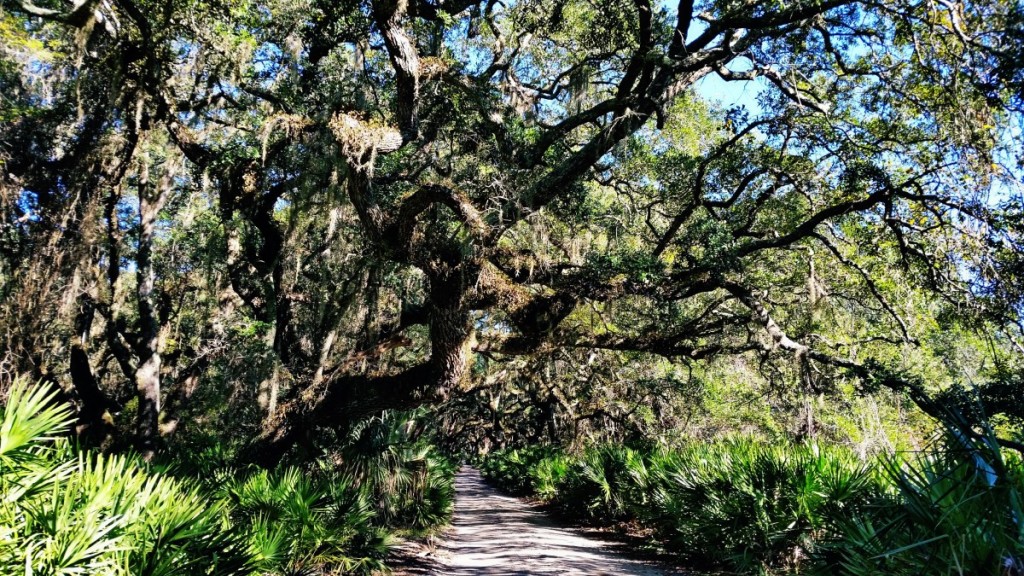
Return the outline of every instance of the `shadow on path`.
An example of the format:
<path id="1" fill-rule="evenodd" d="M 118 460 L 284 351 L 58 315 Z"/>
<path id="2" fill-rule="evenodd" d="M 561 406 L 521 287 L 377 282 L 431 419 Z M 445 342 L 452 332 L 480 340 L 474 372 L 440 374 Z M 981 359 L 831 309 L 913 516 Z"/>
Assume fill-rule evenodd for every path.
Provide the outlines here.
<path id="1" fill-rule="evenodd" d="M 542 574 L 660 576 L 671 574 L 648 563 L 625 558 L 612 544 L 584 537 L 569 529 L 558 527 L 542 513 L 534 510 L 518 499 L 501 495 L 484 483 L 478 470 L 464 467 L 456 477 L 456 503 L 452 526 L 436 550 L 434 566 L 415 572 L 421 574 L 442 574 L 456 576 L 513 576 Z"/>

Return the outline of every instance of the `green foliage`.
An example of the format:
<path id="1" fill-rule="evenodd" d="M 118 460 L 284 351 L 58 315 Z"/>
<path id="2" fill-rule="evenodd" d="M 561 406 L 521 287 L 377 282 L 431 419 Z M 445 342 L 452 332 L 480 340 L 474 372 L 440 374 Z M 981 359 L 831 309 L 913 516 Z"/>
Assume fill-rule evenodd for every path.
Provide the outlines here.
<path id="1" fill-rule="evenodd" d="M 248 543 L 260 570 L 269 574 L 293 574 L 330 568 L 348 573 L 367 573 L 385 569 L 384 561 L 396 530 L 416 533 L 434 529 L 447 523 L 454 507 L 454 464 L 436 450 L 423 426 L 429 414 L 423 411 L 408 413 L 389 411 L 357 423 L 340 441 L 339 451 L 316 461 L 269 471 L 256 468 L 236 469 L 221 448 L 212 448 L 187 461 L 184 470 L 207 481 L 208 488 L 230 504 L 231 516 Z"/>
<path id="2" fill-rule="evenodd" d="M 614 279 L 620 275 L 629 280 L 640 283 L 647 282 L 663 273 L 663 266 L 659 260 L 645 253 L 640 253 L 625 251 L 621 252 L 591 255 L 588 264 L 590 273 L 596 278 L 607 279 Z"/>
<path id="3" fill-rule="evenodd" d="M 871 468 L 845 449 L 816 446 L 774 446 L 751 442 L 734 442 L 711 446 L 693 446 L 679 452 L 655 455 L 652 459 L 652 503 L 649 518 L 670 547 L 689 559 L 707 564 L 722 564 L 744 572 L 779 567 L 795 566 L 823 535 L 831 533 L 838 522 L 868 505 L 883 488 Z"/>
<path id="4" fill-rule="evenodd" d="M 533 491 L 539 498 L 546 500 L 554 499 L 563 488 L 563 484 L 567 481 L 570 471 L 571 460 L 563 454 L 554 453 L 538 462 L 530 469 L 530 478 Z"/>
<path id="5" fill-rule="evenodd" d="M 454 503 L 454 464 L 438 452 L 423 431 L 423 423 L 429 415 L 426 410 L 408 413 L 389 411 L 363 421 L 353 428 L 340 455 L 342 462 L 340 468 L 346 471 L 375 504 L 381 520 L 387 525 L 421 530 L 433 528 L 446 523 L 452 514 Z"/>
<path id="6" fill-rule="evenodd" d="M 56 393 L 41 386 L 31 389 L 21 381 L 12 388 L 8 402 L 0 414 L 0 492 L 5 495 L 0 507 L 0 573 L 43 575 L 74 574 L 144 575 L 201 574 L 249 574 L 250 560 L 242 541 L 229 530 L 225 504 L 207 499 L 191 484 L 158 474 L 152 474 L 129 457 L 75 453 L 64 437 L 72 421 L 69 409 L 55 403 Z"/>
<path id="7" fill-rule="evenodd" d="M 574 461 L 569 467 L 556 498 L 559 506 L 571 513 L 574 508 L 581 507 L 588 518 L 601 521 L 627 520 L 634 508 L 643 503 L 647 476 L 646 465 L 641 454 L 631 449 L 613 445 L 605 445 L 586 451 L 580 459 Z"/>
<path id="8" fill-rule="evenodd" d="M 92 574 L 146 576 L 172 575 L 307 574 L 328 570 L 349 573 L 366 573 L 382 570 L 394 527 L 433 528 L 449 520 L 454 500 L 453 465 L 420 436 L 412 436 L 414 417 L 387 413 L 360 426 L 359 440 L 346 449 L 346 460 L 339 464 L 322 461 L 305 468 L 289 467 L 274 470 L 240 469 L 229 464 L 223 449 L 209 448 L 163 472 L 150 469 L 128 456 L 95 454 L 75 450 L 65 437 L 73 420 L 69 408 L 56 402 L 56 391 L 17 383 L 0 415 L 0 555 L 0 574 Z"/>
<path id="9" fill-rule="evenodd" d="M 292 467 L 272 472 L 261 470 L 245 476 L 224 479 L 221 490 L 230 504 L 232 519 L 245 535 L 259 571 L 270 574 L 298 574 L 328 566 L 343 570 L 347 573 L 365 572 L 383 568 L 382 559 L 389 543 L 387 530 L 372 523 L 375 513 L 367 492 L 356 488 L 350 477 L 324 469 L 311 474 Z"/>
<path id="10" fill-rule="evenodd" d="M 1024 566 L 1024 471 L 1019 454 L 1006 455 L 990 433 L 979 435 L 954 421 L 927 451 L 908 461 L 889 454 L 867 463 L 843 447 L 760 443 L 749 440 L 690 445 L 677 449 L 634 450 L 613 444 L 590 448 L 577 455 L 568 455 L 546 446 L 496 452 L 481 464 L 485 477 L 503 489 L 538 496 L 572 517 L 589 522 L 637 522 L 652 529 L 659 543 L 689 563 L 743 573 L 803 571 L 825 574 L 923 574 L 927 575 L 1020 574 Z"/>
<path id="11" fill-rule="evenodd" d="M 875 505 L 842 525 L 839 539 L 823 547 L 820 554 L 822 573 L 835 573 L 836 566 L 843 575 L 875 574 L 912 575 L 1021 574 L 1024 569 L 1024 472 L 1019 456 L 1006 457 L 991 434 L 976 436 L 960 426 L 949 426 L 928 451 L 905 463 L 895 458 L 885 459 L 884 470 L 897 492 L 883 495 Z"/>
<path id="12" fill-rule="evenodd" d="M 486 459 L 482 467 L 485 476 L 503 488 L 524 490 L 522 479 L 529 478 L 534 493 L 571 516 L 593 522 L 637 521 L 654 529 L 659 541 L 688 561 L 702 565 L 723 567 L 743 572 L 794 567 L 846 518 L 864 508 L 886 488 L 875 470 L 844 449 L 813 446 L 779 446 L 739 441 L 714 444 L 697 444 L 676 450 L 638 450 L 612 445 L 594 447 L 577 456 L 567 456 L 547 448 L 499 452 Z"/>
<path id="13" fill-rule="evenodd" d="M 555 461 L 565 462 L 564 455 L 549 446 L 531 446 L 521 449 L 511 449 L 492 454 L 481 463 L 481 473 L 486 478 L 512 494 L 523 495 L 540 492 L 534 484 L 535 472 L 540 464 L 544 467 L 543 476 L 547 481 L 555 482 Z M 551 492 L 556 483 L 543 485 L 546 492 Z"/>

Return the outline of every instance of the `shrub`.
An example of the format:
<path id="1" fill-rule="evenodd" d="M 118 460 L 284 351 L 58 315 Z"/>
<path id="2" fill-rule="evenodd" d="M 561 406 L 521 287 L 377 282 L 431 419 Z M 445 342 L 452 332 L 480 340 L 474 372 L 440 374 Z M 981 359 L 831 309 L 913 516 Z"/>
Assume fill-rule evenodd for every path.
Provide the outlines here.
<path id="1" fill-rule="evenodd" d="M 563 484 L 567 481 L 570 471 L 570 461 L 568 457 L 559 453 L 551 453 L 550 455 L 536 462 L 529 471 L 532 492 L 543 500 L 553 500 L 564 488 Z"/>
<path id="2" fill-rule="evenodd" d="M 234 479 L 226 478 L 222 486 L 222 493 L 231 505 L 231 516 L 248 543 L 260 573 L 275 574 L 299 574 L 326 567 L 343 570 L 347 573 L 366 572 L 383 568 L 381 560 L 387 551 L 389 540 L 386 530 L 371 524 L 375 514 L 366 491 L 355 489 L 351 478 L 321 470 L 310 474 L 293 467 L 270 472 L 263 469 Z"/>
<path id="3" fill-rule="evenodd" d="M 483 463 L 484 474 L 498 485 L 517 493 L 531 493 L 553 503 L 567 514 L 586 521 L 637 521 L 651 528 L 664 545 L 692 563 L 744 573 L 804 570 L 821 573 L 918 575 L 1024 574 L 1024 467 L 1018 454 L 1006 456 L 991 434 L 980 434 L 954 420 L 927 451 L 909 461 L 884 456 L 877 464 L 863 462 L 847 449 L 814 445 L 776 446 L 740 441 L 643 452 L 612 445 L 590 448 L 578 456 L 566 455 L 549 448 L 531 448 L 494 453 Z"/>
<path id="4" fill-rule="evenodd" d="M 75 450 L 67 438 L 72 419 L 69 409 L 56 403 L 56 392 L 40 387 L 33 390 L 18 382 L 0 416 L 0 574 L 24 575 L 99 574 L 114 576 L 363 573 L 381 570 L 393 527 L 426 528 L 446 521 L 452 510 L 454 466 L 413 430 L 408 416 L 387 413 L 362 425 L 339 463 L 316 462 L 303 468 L 289 467 L 272 471 L 231 466 L 228 455 L 214 446 L 160 471 L 126 455 L 104 455 Z"/>
<path id="5" fill-rule="evenodd" d="M 252 565 L 243 540 L 230 532 L 224 504 L 206 499 L 189 483 L 149 472 L 130 457 L 76 453 L 65 438 L 72 421 L 69 409 L 55 403 L 56 392 L 40 386 L 31 390 L 21 381 L 13 386 L 6 406 L 0 412 L 0 492 L 5 496 L 0 504 L 0 574 L 92 574 L 144 576 L 205 574 L 214 575 L 248 574 Z"/>
<path id="6" fill-rule="evenodd" d="M 557 458 L 561 453 L 549 446 L 532 446 L 519 449 L 509 449 L 497 451 L 488 456 L 481 464 L 481 472 L 484 477 L 504 491 L 517 495 L 530 495 L 535 494 L 534 480 L 536 476 L 535 469 L 540 462 L 553 458 Z M 548 491 L 551 487 L 545 487 Z"/>
<path id="7" fill-rule="evenodd" d="M 721 565 L 744 572 L 797 566 L 814 548 L 818 540 L 831 532 L 842 519 L 866 507 L 882 488 L 872 469 L 846 450 L 813 446 L 769 446 L 745 441 L 711 446 L 694 446 L 674 456 L 654 458 L 655 495 L 647 517 L 668 545 L 688 559 L 704 564 Z"/>
<path id="8" fill-rule="evenodd" d="M 977 435 L 954 420 L 928 451 L 905 463 L 893 457 L 885 461 L 884 470 L 896 489 L 895 493 L 883 495 L 874 506 L 842 526 L 841 536 L 820 551 L 821 573 L 915 575 L 1024 574 L 1024 470 L 1018 457 L 1007 458 L 991 434 Z"/>
<path id="9" fill-rule="evenodd" d="M 446 523 L 450 519 L 454 506 L 454 481 L 455 465 L 439 453 L 424 433 L 421 423 L 427 416 L 426 411 L 404 412 L 388 411 L 360 423 L 350 432 L 346 446 L 341 451 L 338 469 L 351 476 L 356 486 L 366 491 L 375 504 L 379 522 L 388 526 L 421 530 L 429 529 Z"/>
<path id="10" fill-rule="evenodd" d="M 383 560 L 393 539 L 393 529 L 425 530 L 448 522 L 454 505 L 454 466 L 422 435 L 418 423 L 423 414 L 415 413 L 385 412 L 354 425 L 338 454 L 300 467 L 293 466 L 272 471 L 257 469 L 239 470 L 223 463 L 216 451 L 189 466 L 212 479 L 209 487 L 231 504 L 232 518 L 246 537 L 262 574 L 305 574 L 329 569 L 345 573 L 365 573 L 384 570 Z"/>
<path id="11" fill-rule="evenodd" d="M 588 520 L 605 522 L 627 520 L 645 501 L 647 475 L 645 462 L 641 453 L 621 446 L 605 445 L 590 449 L 569 465 L 560 490 L 553 498 L 562 510 L 584 515 Z"/>
<path id="12" fill-rule="evenodd" d="M 568 456 L 546 447 L 499 452 L 490 456 L 482 466 L 485 475 L 499 486 L 513 492 L 534 494 L 554 504 L 565 513 L 589 522 L 636 521 L 653 529 L 661 542 L 691 562 L 745 572 L 793 568 L 801 564 L 823 539 L 831 538 L 843 520 L 866 509 L 885 488 L 885 482 L 873 466 L 865 464 L 851 452 L 837 447 L 763 445 L 750 442 L 732 442 L 707 445 L 693 445 L 681 449 L 641 451 L 614 445 L 591 447 L 578 456 Z"/>

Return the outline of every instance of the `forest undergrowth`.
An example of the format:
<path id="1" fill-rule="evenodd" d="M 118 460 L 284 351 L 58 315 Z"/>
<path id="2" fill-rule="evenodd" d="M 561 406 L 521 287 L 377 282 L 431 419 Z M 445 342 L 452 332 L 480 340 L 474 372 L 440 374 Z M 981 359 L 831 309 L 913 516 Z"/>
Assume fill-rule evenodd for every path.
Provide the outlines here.
<path id="1" fill-rule="evenodd" d="M 133 455 L 109 455 L 77 448 L 68 437 L 74 420 L 69 407 L 57 401 L 55 391 L 44 386 L 29 388 L 22 382 L 14 387 L 0 414 L 0 574 L 38 576 L 85 574 L 111 576 L 361 574 L 384 570 L 387 553 L 397 534 L 420 535 L 447 523 L 452 511 L 454 466 L 429 443 L 416 437 L 416 414 L 383 413 L 352 430 L 343 450 L 305 464 L 268 469 L 235 466 L 223 451 L 208 449 L 152 465 Z"/>
<path id="2" fill-rule="evenodd" d="M 845 574 L 944 575 L 991 574 L 1018 575 L 1024 573 L 1024 472 L 1019 455 L 1000 448 L 990 435 L 967 432 L 952 416 L 924 451 L 902 454 L 884 454 L 865 458 L 842 446 L 812 443 L 766 443 L 748 438 L 710 443 L 694 443 L 675 448 L 602 444 L 571 453 L 554 447 L 538 445 L 494 452 L 480 464 L 485 478 L 511 494 L 535 496 L 561 515 L 585 524 L 644 530 L 652 534 L 651 546 L 670 553 L 688 567 L 739 574 Z"/>

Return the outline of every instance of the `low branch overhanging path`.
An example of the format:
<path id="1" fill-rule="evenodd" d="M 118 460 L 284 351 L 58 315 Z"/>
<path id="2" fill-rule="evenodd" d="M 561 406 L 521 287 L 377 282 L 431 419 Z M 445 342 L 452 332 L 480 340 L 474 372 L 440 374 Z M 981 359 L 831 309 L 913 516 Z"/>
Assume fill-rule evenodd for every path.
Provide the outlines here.
<path id="1" fill-rule="evenodd" d="M 558 526 L 544 514 L 519 499 L 503 495 L 485 483 L 476 469 L 464 468 L 456 475 L 456 502 L 452 525 L 443 537 L 434 556 L 434 566 L 419 573 L 465 576 L 514 576 L 540 574 L 657 576 L 679 574 L 647 562 L 629 559 L 615 549 L 615 544 L 585 537 L 572 530 Z"/>

